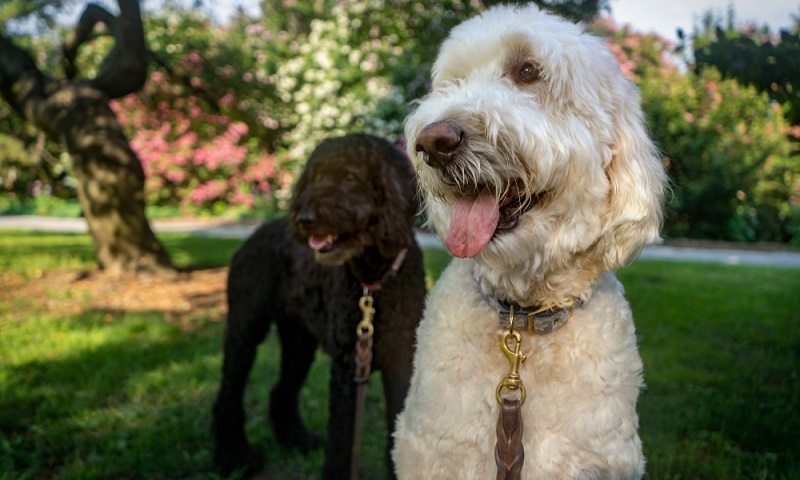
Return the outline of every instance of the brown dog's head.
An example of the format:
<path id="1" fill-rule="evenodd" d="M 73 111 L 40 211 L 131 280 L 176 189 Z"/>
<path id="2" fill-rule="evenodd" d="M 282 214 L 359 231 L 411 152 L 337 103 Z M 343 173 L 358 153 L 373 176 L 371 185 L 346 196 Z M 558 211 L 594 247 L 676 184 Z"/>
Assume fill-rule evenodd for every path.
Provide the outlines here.
<path id="1" fill-rule="evenodd" d="M 374 247 L 386 258 L 391 258 L 413 241 L 413 228 L 416 211 L 416 184 L 410 164 L 400 151 L 384 140 L 365 134 L 354 134 L 323 141 L 313 152 L 295 186 L 289 209 L 290 224 L 297 239 L 314 250 L 316 261 L 326 265 L 340 265 L 353 258 L 362 255 L 367 248 Z"/>

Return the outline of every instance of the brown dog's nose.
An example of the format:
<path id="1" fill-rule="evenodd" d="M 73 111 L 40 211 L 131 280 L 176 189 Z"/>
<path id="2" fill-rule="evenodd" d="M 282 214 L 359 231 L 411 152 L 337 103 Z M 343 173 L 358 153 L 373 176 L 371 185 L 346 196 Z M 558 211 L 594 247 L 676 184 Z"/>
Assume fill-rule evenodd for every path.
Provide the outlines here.
<path id="1" fill-rule="evenodd" d="M 423 152 L 424 161 L 430 166 L 440 168 L 452 161 L 456 151 L 462 142 L 463 136 L 463 131 L 458 127 L 448 122 L 440 121 L 425 126 L 418 134 L 415 149 L 418 152 Z"/>
<path id="2" fill-rule="evenodd" d="M 295 218 L 296 224 L 302 228 L 310 228 L 316 221 L 316 215 L 314 211 L 309 209 L 305 209 L 296 213 Z"/>

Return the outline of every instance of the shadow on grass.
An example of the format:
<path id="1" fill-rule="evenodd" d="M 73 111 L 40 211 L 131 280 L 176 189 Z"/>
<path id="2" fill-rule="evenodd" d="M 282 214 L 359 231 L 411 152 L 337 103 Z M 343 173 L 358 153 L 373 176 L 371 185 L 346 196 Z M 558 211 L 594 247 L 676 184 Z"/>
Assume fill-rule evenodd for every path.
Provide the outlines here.
<path id="1" fill-rule="evenodd" d="M 94 337 L 99 329 L 109 330 L 101 341 L 73 347 L 70 354 L 54 354 L 7 369 L 0 404 L 0 410 L 15 413 L 0 417 L 0 429 L 9 440 L 3 451 L 2 470 L 8 472 L 28 472 L 37 477 L 58 472 L 67 477 L 85 467 L 87 472 L 95 471 L 100 478 L 136 476 L 170 472 L 183 475 L 190 473 L 178 468 L 179 459 L 188 455 L 196 466 L 205 463 L 196 455 L 207 456 L 204 421 L 213 385 L 210 380 L 218 377 L 216 356 L 220 326 L 212 325 L 205 332 L 187 334 L 151 315 L 135 315 L 111 318 L 103 312 L 91 312 L 64 321 L 53 334 Z"/>
<path id="2" fill-rule="evenodd" d="M 44 352 L 38 358 L 0 369 L 0 411 L 5 412 L 0 418 L 0 478 L 108 478 L 189 479 L 216 478 L 211 468 L 210 409 L 218 386 L 223 325 L 212 321 L 189 333 L 153 314 L 113 314 L 96 311 L 62 320 L 48 335 L 62 336 L 70 346 L 68 353 Z M 269 463 L 266 478 L 316 478 L 323 462 L 322 450 L 306 456 L 277 444 L 266 421 L 268 390 L 277 378 L 279 347 L 273 333 L 260 349 L 245 400 L 249 418 L 247 430 L 254 448 L 262 452 Z M 328 358 L 320 355 L 301 394 L 301 411 L 312 430 L 324 434 L 327 415 Z M 364 454 L 366 469 L 382 479 L 384 446 L 383 403 L 379 378 L 372 378 L 366 424 L 381 426 L 366 433 Z M 73 343 L 80 337 L 89 339 L 85 344 Z"/>

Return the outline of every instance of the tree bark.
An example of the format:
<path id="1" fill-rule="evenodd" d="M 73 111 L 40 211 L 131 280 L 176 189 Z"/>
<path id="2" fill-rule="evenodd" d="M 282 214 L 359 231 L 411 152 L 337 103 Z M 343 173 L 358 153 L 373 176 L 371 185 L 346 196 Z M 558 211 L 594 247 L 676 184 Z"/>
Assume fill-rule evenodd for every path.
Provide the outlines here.
<path id="1" fill-rule="evenodd" d="M 127 32 L 116 37 L 116 45 L 104 61 L 100 74 L 92 80 L 57 80 L 44 75 L 36 66 L 31 56 L 4 37 L 0 36 L 0 93 L 12 107 L 27 120 L 67 147 L 78 183 L 78 194 L 95 248 L 98 264 L 101 269 L 124 271 L 172 271 L 167 253 L 152 231 L 144 214 L 144 171 L 140 160 L 132 149 L 108 102 L 109 98 L 132 93 L 143 85 L 147 69 L 140 12 L 137 0 L 119 0 L 121 14 L 117 27 L 108 27 Z M 139 60 L 128 58 L 129 54 L 139 56 Z M 91 5 L 94 12 L 99 7 Z"/>

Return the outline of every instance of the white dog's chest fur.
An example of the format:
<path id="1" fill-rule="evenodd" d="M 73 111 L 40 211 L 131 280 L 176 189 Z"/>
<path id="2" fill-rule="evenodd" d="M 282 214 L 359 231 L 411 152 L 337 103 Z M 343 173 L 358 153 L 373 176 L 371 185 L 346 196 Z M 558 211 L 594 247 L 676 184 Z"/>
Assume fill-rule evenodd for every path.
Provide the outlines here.
<path id="1" fill-rule="evenodd" d="M 642 364 L 637 351 L 634 327 L 622 287 L 612 274 L 606 274 L 598 281 L 589 300 L 574 312 L 569 324 L 554 333 L 538 336 L 523 334 L 522 349 L 528 358 L 519 370 L 528 396 L 522 408 L 525 456 L 522 479 L 589 479 L 640 478 L 644 470 L 644 461 L 637 432 L 636 400 L 642 383 Z M 494 479 L 497 472 L 494 459 L 495 429 L 499 408 L 495 398 L 495 387 L 509 371 L 509 363 L 499 347 L 500 330 L 497 315 L 483 299 L 473 278 L 473 261 L 454 259 L 430 293 L 426 314 L 419 327 L 415 369 L 405 411 L 398 417 L 394 458 L 400 479 Z"/>

